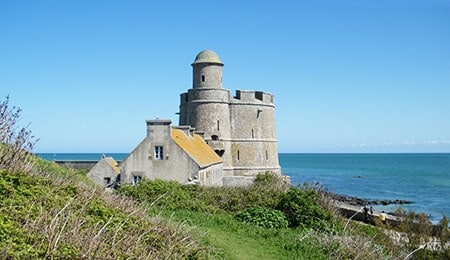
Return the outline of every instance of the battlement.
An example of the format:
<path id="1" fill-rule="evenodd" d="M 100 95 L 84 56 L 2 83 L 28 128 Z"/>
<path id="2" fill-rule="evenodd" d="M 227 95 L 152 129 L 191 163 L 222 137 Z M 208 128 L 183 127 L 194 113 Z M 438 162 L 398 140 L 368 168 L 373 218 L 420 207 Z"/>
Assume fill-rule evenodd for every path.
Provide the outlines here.
<path id="1" fill-rule="evenodd" d="M 266 92 L 260 91 L 239 90 L 236 90 L 236 94 L 234 98 L 234 99 L 239 100 L 243 102 L 247 102 L 251 103 L 256 102 L 262 102 L 268 104 L 273 104 L 274 102 L 274 95 L 271 94 Z"/>

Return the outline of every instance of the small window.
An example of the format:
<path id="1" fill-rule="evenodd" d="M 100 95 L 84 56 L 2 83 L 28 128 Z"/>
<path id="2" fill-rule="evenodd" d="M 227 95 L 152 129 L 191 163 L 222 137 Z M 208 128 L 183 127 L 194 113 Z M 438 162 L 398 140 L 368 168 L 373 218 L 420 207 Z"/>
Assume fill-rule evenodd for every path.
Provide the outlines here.
<path id="1" fill-rule="evenodd" d="M 240 160 L 240 151 L 238 149 L 237 154 L 237 160 Z"/>
<path id="2" fill-rule="evenodd" d="M 252 129 L 251 132 L 251 137 L 254 138 L 254 129 Z"/>
<path id="3" fill-rule="evenodd" d="M 212 134 L 211 139 L 215 141 L 219 140 L 219 137 L 217 135 L 213 135 Z"/>
<path id="4" fill-rule="evenodd" d="M 268 151 L 266 150 L 265 152 L 266 156 L 266 160 L 268 160 Z"/>
<path id="5" fill-rule="evenodd" d="M 201 77 L 201 81 L 204 82 L 205 80 L 205 75 L 202 75 Z"/>
<path id="6" fill-rule="evenodd" d="M 163 146 L 155 146 L 155 151 L 154 156 L 155 160 L 163 160 Z"/>
<path id="7" fill-rule="evenodd" d="M 142 179 L 142 176 L 133 176 L 133 185 L 137 185 Z"/>
<path id="8" fill-rule="evenodd" d="M 105 186 L 109 186 L 111 183 L 111 178 L 110 177 L 106 177 L 105 176 L 104 181 Z"/>
<path id="9" fill-rule="evenodd" d="M 220 122 L 221 121 L 217 120 L 217 131 L 220 131 Z"/>

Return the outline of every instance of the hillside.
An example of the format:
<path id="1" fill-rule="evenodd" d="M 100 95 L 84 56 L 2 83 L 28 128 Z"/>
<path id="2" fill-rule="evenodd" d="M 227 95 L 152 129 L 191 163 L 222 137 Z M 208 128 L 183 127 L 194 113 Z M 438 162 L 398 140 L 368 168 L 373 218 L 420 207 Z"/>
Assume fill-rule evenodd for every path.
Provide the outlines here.
<path id="1" fill-rule="evenodd" d="M 158 180 L 152 181 L 145 180 L 135 186 L 124 186 L 118 190 L 105 190 L 93 184 L 86 176 L 86 171 L 76 171 L 27 154 L 26 166 L 17 171 L 5 169 L 0 170 L 0 197 L 1 203 L 0 226 L 0 259 L 59 258 L 118 259 L 126 258 L 141 259 L 347 259 L 402 259 L 412 251 L 417 258 L 439 259 L 448 257 L 448 251 L 432 252 L 419 248 L 422 239 L 435 230 L 425 221 L 419 225 L 409 223 L 406 231 L 411 239 L 410 243 L 398 245 L 391 241 L 382 228 L 344 219 L 331 206 L 330 200 L 320 188 L 306 185 L 299 187 L 289 187 L 281 180 L 270 174 L 259 174 L 256 184 L 251 187 L 205 187 Z M 442 237 L 448 241 L 448 229 L 443 229 Z"/>
<path id="2" fill-rule="evenodd" d="M 108 192 L 91 184 L 83 174 L 34 157 L 33 166 L 29 172 L 11 172 L 4 169 L 0 171 L 0 199 L 1 203 L 0 226 L 0 258 L 26 259 L 35 258 L 80 258 L 99 259 L 136 258 L 207 258 L 211 250 L 203 240 L 203 235 L 187 225 L 174 223 L 157 216 L 151 217 L 147 215 L 148 208 L 126 197 Z"/>

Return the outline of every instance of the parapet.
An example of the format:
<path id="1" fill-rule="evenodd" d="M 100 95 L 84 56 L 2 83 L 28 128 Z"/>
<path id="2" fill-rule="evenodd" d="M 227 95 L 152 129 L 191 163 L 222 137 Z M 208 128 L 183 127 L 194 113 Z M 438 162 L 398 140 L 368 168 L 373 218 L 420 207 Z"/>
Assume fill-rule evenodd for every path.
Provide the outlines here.
<path id="1" fill-rule="evenodd" d="M 239 90 L 236 90 L 236 94 L 234 98 L 234 99 L 239 100 L 242 102 L 250 102 L 248 103 L 260 102 L 273 105 L 274 101 L 274 95 L 271 94 L 266 92 L 260 91 Z"/>

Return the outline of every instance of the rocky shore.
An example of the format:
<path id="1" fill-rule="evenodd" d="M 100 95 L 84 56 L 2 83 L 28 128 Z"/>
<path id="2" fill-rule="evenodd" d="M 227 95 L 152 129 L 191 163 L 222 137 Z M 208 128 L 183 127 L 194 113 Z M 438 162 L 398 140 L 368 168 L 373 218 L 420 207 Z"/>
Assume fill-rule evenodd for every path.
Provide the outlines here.
<path id="1" fill-rule="evenodd" d="M 372 224 L 375 224 L 376 220 L 380 218 L 380 211 L 376 211 L 373 207 L 377 205 L 398 205 L 413 204 L 414 202 L 406 200 L 398 199 L 391 200 L 387 199 L 381 199 L 373 200 L 367 199 L 351 196 L 343 195 L 327 192 L 327 194 L 334 202 L 335 207 L 345 216 L 352 219 L 357 221 L 361 221 Z M 400 219 L 396 216 L 394 212 L 386 212 L 386 220 L 391 226 L 395 226 L 400 223 Z M 363 208 L 366 206 L 373 209 L 368 212 L 368 216 L 365 215 Z"/>
<path id="2" fill-rule="evenodd" d="M 384 199 L 380 200 L 379 199 L 375 200 L 371 200 L 357 197 L 334 194 L 332 196 L 334 199 L 347 204 L 356 206 L 377 205 L 390 205 L 394 204 L 400 205 L 409 204 L 413 204 L 414 202 L 406 200 L 397 199 L 393 200 Z"/>

